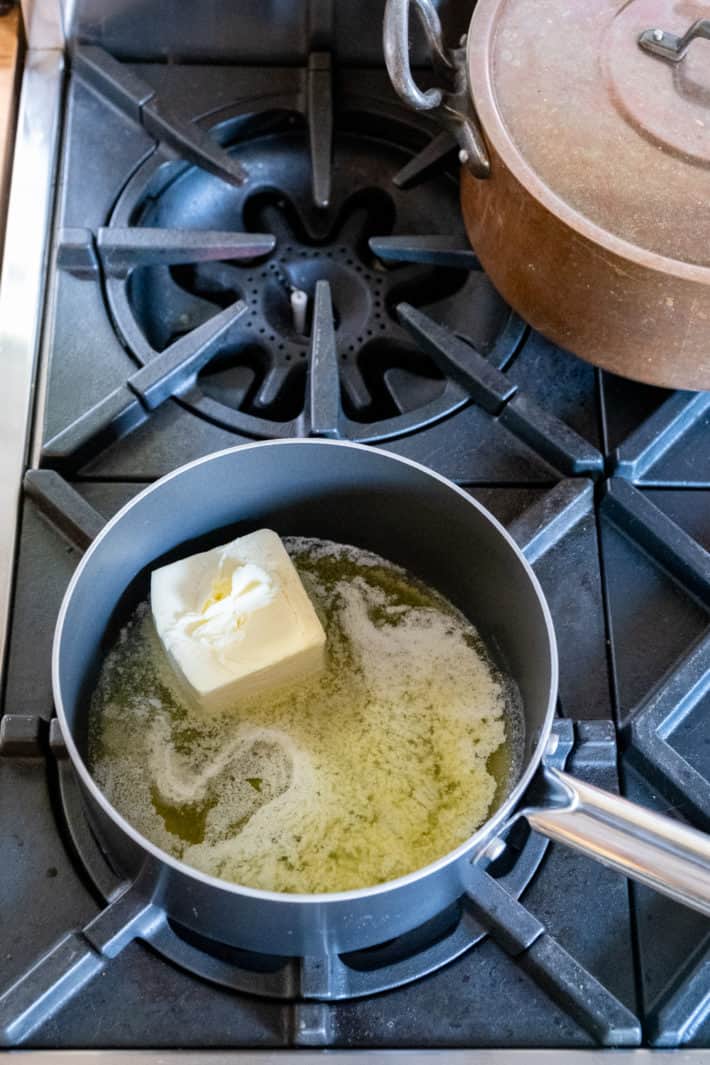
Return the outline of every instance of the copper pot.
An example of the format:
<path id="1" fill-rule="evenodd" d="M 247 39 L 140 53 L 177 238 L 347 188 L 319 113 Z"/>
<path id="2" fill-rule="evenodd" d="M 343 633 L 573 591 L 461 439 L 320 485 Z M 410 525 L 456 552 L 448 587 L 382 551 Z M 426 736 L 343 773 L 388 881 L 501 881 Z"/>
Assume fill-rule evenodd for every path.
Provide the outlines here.
<path id="1" fill-rule="evenodd" d="M 415 109 L 433 112 L 460 145 L 462 209 L 468 236 L 482 264 L 505 299 L 542 334 L 583 358 L 622 376 L 670 388 L 710 389 L 710 19 L 702 19 L 703 4 L 683 0 L 478 0 L 466 38 L 452 51 L 443 46 L 439 19 L 431 0 L 388 0 L 385 15 L 385 56 L 390 77 L 400 97 Z M 408 56 L 409 3 L 422 17 L 437 74 L 445 87 L 420 90 L 411 74 Z"/>

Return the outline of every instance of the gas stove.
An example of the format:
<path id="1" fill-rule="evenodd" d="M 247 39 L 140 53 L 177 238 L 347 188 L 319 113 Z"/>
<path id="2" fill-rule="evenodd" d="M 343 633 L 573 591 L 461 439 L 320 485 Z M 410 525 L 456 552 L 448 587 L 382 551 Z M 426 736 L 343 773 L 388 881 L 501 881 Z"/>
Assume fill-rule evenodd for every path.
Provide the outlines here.
<path id="1" fill-rule="evenodd" d="M 562 662 L 556 760 L 579 776 L 706 830 L 710 827 L 710 747 L 705 719 L 710 685 L 710 394 L 668 393 L 603 374 L 542 339 L 505 306 L 467 244 L 458 208 L 456 144 L 393 96 L 378 50 L 379 3 L 359 39 L 350 15 L 313 2 L 297 27 L 295 5 L 265 28 L 254 13 L 226 19 L 224 33 L 182 39 L 171 8 L 163 38 L 152 23 L 142 39 L 122 9 L 100 19 L 79 4 L 69 17 L 67 41 L 31 20 L 0 299 L 0 340 L 10 369 L 3 404 L 3 566 L 2 631 L 6 646 L 0 745 L 0 1041 L 61 1059 L 60 1051 L 154 1049 L 166 1061 L 178 1049 L 221 1051 L 219 1060 L 317 1049 L 432 1052 L 464 1062 L 551 1050 L 710 1047 L 710 938 L 703 918 L 515 825 L 487 857 L 476 905 L 463 901 L 407 936 L 349 956 L 292 959 L 258 956 L 194 936 L 144 905 L 138 886 L 120 880 L 92 835 L 53 714 L 50 669 L 52 635 L 60 600 L 81 553 L 107 520 L 144 485 L 196 457 L 250 440 L 309 435 L 355 440 L 417 459 L 463 485 L 507 525 L 538 573 L 552 611 Z M 460 11 L 448 14 L 451 34 L 466 27 Z"/>

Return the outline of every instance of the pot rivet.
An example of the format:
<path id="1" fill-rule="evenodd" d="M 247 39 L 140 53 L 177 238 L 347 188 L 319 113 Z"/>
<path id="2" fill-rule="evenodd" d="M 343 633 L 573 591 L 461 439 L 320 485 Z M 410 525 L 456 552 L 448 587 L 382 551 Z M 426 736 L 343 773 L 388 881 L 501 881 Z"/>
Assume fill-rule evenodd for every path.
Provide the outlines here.
<path id="1" fill-rule="evenodd" d="M 496 838 L 489 843 L 482 853 L 482 857 L 491 863 L 497 860 L 505 852 L 506 846 L 505 841 L 499 838 Z"/>
<path id="2" fill-rule="evenodd" d="M 559 735 L 556 733 L 551 733 L 548 739 L 545 751 L 545 755 L 549 757 L 553 756 L 556 752 L 559 746 Z"/>
<path id="3" fill-rule="evenodd" d="M 659 42 L 663 41 L 664 33 L 662 30 L 657 28 L 653 30 L 652 34 L 654 41 Z"/>
<path id="4" fill-rule="evenodd" d="M 465 46 L 467 39 L 467 34 L 462 34 L 459 40 L 459 44 L 461 47 Z"/>
<path id="5" fill-rule="evenodd" d="M 463 165 L 467 164 L 469 160 L 469 152 L 463 148 L 459 150 L 458 157 L 459 162 Z"/>

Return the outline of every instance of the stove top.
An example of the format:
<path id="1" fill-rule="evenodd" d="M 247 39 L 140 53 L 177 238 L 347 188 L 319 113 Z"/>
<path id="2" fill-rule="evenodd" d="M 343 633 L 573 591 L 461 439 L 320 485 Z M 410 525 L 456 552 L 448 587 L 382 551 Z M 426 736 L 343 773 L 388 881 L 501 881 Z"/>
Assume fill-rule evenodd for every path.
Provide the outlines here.
<path id="1" fill-rule="evenodd" d="M 465 900 L 411 935 L 358 954 L 326 959 L 257 957 L 190 936 L 151 908 L 114 873 L 90 833 L 52 710 L 49 649 L 59 603 L 77 560 L 105 521 L 146 483 L 203 454 L 253 439 L 309 435 L 358 440 L 417 459 L 462 484 L 508 526 L 534 566 L 550 603 L 561 655 L 557 759 L 583 778 L 705 829 L 710 828 L 710 749 L 705 721 L 710 688 L 710 395 L 661 391 L 603 374 L 548 343 L 520 320 L 496 293 L 466 242 L 458 210 L 456 144 L 396 101 L 382 68 L 338 65 L 326 51 L 313 51 L 302 65 L 269 67 L 121 62 L 99 46 L 86 44 L 71 55 L 51 244 L 33 458 L 24 480 L 0 734 L 0 1037 L 4 1045 L 40 1048 L 554 1048 L 710 1046 L 710 936 L 704 919 L 566 849 L 516 827 L 489 856 L 475 906 Z"/>

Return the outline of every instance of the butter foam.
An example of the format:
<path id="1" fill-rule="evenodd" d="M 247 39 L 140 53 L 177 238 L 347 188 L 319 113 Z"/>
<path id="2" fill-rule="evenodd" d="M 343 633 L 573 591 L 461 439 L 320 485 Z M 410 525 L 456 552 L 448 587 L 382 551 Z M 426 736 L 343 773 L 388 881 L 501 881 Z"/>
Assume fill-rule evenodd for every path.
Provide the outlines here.
<path id="1" fill-rule="evenodd" d="M 516 772 L 522 725 L 509 688 L 497 674 L 471 624 L 440 595 L 374 554 L 324 541 L 292 539 L 285 542 L 328 634 L 327 667 L 319 676 L 217 715 L 200 713 L 181 700 L 145 604 L 138 609 L 107 658 L 92 703 L 89 758 L 96 781 L 123 815 L 157 845 L 206 873 L 249 886 L 285 892 L 323 892 L 370 886 L 416 870 L 464 842 L 488 816 L 498 788 L 507 786 Z M 488 764 L 493 754 L 505 770 L 496 777 Z"/>

